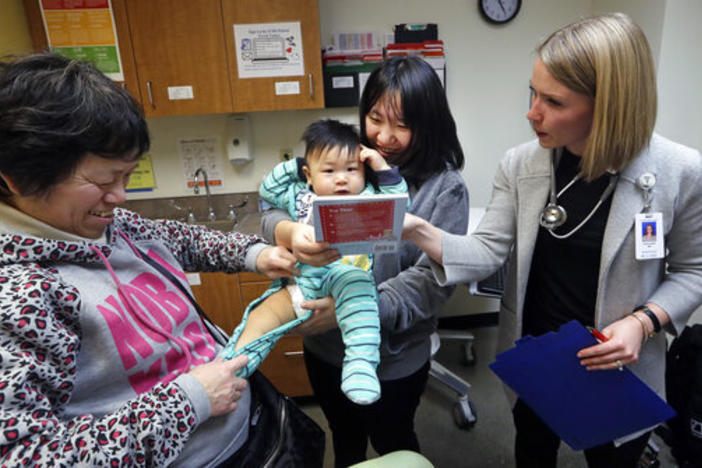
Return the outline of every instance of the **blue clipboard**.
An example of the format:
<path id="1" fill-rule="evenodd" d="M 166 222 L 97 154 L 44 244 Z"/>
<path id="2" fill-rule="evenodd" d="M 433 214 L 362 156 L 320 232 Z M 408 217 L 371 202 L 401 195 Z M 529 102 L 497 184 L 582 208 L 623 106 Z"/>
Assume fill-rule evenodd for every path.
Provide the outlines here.
<path id="1" fill-rule="evenodd" d="M 563 324 L 558 332 L 550 332 L 538 337 L 525 336 L 517 342 L 515 347 L 496 356 L 496 361 L 489 366 L 496 375 L 515 392 L 564 441 L 575 450 L 587 449 L 654 426 L 673 417 L 676 413 L 671 407 L 626 367 L 622 371 L 612 370 L 589 371 L 581 366 L 576 354 L 579 350 L 597 343 L 594 337 L 576 320 Z"/>

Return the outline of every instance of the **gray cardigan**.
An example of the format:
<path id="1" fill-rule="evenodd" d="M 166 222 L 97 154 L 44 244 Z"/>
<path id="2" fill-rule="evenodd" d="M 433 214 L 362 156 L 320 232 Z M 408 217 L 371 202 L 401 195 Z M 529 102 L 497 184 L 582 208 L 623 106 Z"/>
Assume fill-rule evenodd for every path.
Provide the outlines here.
<path id="1" fill-rule="evenodd" d="M 702 302 L 702 179 L 702 159 L 699 152 L 654 134 L 649 145 L 629 164 L 620 177 L 613 197 L 602 245 L 595 314 L 595 327 L 602 328 L 630 313 L 635 306 L 648 302 L 661 306 L 672 319 L 666 330 L 674 335 L 682 330 L 691 314 Z M 548 198 L 550 152 L 533 141 L 510 149 L 501 162 L 494 181 L 492 199 L 481 222 L 472 235 L 464 236 L 445 234 L 442 239 L 443 266 L 430 262 L 440 285 L 453 284 L 481 279 L 494 271 L 509 257 L 509 272 L 500 309 L 498 351 L 509 349 L 520 335 L 525 294 L 531 263 L 539 226 L 538 218 Z M 636 186 L 636 179 L 647 171 L 656 176 L 651 212 L 663 212 L 666 253 L 665 259 L 639 261 L 635 259 L 634 215 L 642 211 L 644 203 L 643 191 Z M 666 340 L 662 332 L 642 346 L 638 363 L 628 366 L 661 396 L 665 393 L 664 379 Z"/>

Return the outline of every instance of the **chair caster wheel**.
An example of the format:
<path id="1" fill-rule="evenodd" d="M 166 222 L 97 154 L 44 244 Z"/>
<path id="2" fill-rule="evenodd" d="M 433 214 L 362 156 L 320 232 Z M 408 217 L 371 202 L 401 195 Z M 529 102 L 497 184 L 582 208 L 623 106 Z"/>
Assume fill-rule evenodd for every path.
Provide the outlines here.
<path id="1" fill-rule="evenodd" d="M 477 417 L 473 407 L 467 396 L 461 396 L 455 404 L 453 408 L 453 415 L 455 423 L 459 428 L 469 430 L 474 426 L 477 420 Z"/>
<path id="2" fill-rule="evenodd" d="M 469 366 L 475 364 L 476 360 L 475 351 L 474 351 L 472 343 L 462 343 L 461 346 L 461 363 L 465 366 Z"/>

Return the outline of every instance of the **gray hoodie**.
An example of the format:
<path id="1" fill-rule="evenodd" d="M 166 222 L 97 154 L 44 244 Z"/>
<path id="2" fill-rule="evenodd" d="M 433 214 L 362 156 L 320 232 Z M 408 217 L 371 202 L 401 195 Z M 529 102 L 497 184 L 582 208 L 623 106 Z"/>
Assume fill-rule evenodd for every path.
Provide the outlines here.
<path id="1" fill-rule="evenodd" d="M 189 301 L 172 282 L 137 256 L 135 245 L 168 269 L 188 288 L 183 271 L 231 271 L 252 270 L 263 246 L 261 237 L 233 233 L 225 234 L 172 221 L 150 221 L 125 210 L 116 210 L 114 222 L 108 229 L 106 242 L 57 240 L 6 232 L 0 234 L 0 312 L 3 318 L 0 333 L 0 455 L 4 465 L 58 463 L 62 465 L 175 466 L 204 466 L 217 463 L 233 453 L 247 438 L 250 395 L 245 392 L 236 411 L 211 419 L 209 401 L 203 386 L 187 372 L 195 366 L 213 359 L 219 349 Z"/>

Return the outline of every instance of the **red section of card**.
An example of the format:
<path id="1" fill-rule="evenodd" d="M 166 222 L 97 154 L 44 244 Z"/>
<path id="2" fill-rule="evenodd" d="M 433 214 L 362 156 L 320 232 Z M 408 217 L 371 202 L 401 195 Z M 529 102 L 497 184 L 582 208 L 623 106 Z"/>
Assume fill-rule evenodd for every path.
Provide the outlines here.
<path id="1" fill-rule="evenodd" d="M 358 242 L 390 238 L 392 234 L 395 202 L 391 200 L 364 202 L 345 205 L 328 205 L 319 207 L 319 213 L 324 241 L 331 243 Z"/>

